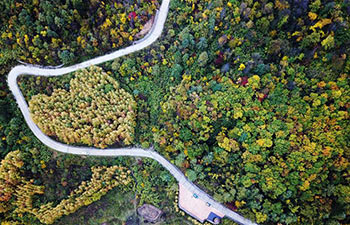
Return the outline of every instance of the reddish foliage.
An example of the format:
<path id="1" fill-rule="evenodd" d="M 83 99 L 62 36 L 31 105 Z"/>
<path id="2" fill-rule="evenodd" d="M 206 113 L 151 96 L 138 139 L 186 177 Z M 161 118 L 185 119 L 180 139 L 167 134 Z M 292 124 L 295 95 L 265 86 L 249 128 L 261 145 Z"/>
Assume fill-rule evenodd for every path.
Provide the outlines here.
<path id="1" fill-rule="evenodd" d="M 215 64 L 218 65 L 222 65 L 224 61 L 224 54 L 221 52 L 220 52 L 217 59 L 215 60 Z"/>
<path id="2" fill-rule="evenodd" d="M 3 192 L 0 196 L 0 202 L 6 201 L 5 202 L 10 200 L 12 196 L 13 195 L 9 192 Z"/>
<path id="3" fill-rule="evenodd" d="M 246 76 L 240 78 L 240 83 L 242 86 L 246 86 L 248 83 L 248 77 Z"/>
<path id="4" fill-rule="evenodd" d="M 186 168 L 190 168 L 190 164 L 186 159 L 183 163 L 183 167 Z"/>
<path id="5" fill-rule="evenodd" d="M 257 99 L 261 102 L 267 97 L 267 93 L 266 95 L 265 93 L 263 97 L 260 97 Z"/>
<path id="6" fill-rule="evenodd" d="M 136 12 L 132 11 L 134 12 L 130 12 L 128 16 L 129 19 L 133 19 L 137 16 Z"/>
<path id="7" fill-rule="evenodd" d="M 228 202 L 224 204 L 228 207 L 226 208 L 228 208 L 234 211 L 238 210 L 237 209 L 237 208 L 234 202 Z"/>

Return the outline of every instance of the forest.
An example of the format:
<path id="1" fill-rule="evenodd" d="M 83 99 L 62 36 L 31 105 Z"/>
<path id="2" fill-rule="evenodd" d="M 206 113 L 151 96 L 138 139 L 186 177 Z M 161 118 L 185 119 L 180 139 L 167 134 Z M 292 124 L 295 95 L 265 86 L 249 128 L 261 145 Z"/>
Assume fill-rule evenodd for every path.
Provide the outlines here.
<path id="1" fill-rule="evenodd" d="M 193 182 L 227 207 L 259 224 L 350 224 L 350 0 L 171 0 L 165 27 L 159 39 L 149 47 L 118 59 L 59 77 L 21 76 L 17 81 L 27 102 L 33 119 L 43 132 L 55 140 L 75 146 L 93 146 L 104 151 L 110 147 L 139 146 L 146 149 L 152 147 L 176 166 Z M 161 3 L 157 0 L 9 0 L 0 2 L 0 128 L 0 225 L 25 224 L 137 224 L 135 208 L 147 202 L 163 210 L 162 224 L 200 224 L 177 207 L 177 182 L 170 173 L 154 160 L 134 157 L 104 157 L 78 156 L 59 153 L 50 149 L 38 140 L 27 125 L 7 84 L 7 76 L 11 69 L 21 63 L 49 66 L 69 66 L 126 47 L 145 36 Z M 236 224 L 225 218 L 221 224 Z"/>

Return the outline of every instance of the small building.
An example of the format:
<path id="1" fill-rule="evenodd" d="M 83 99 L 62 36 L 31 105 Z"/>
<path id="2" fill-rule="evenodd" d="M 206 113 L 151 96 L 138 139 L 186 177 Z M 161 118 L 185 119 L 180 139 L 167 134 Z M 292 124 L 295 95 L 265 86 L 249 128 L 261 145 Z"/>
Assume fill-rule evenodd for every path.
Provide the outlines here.
<path id="1" fill-rule="evenodd" d="M 219 216 L 212 212 L 211 211 L 207 219 L 207 221 L 208 221 L 214 224 L 220 224 L 222 217 Z"/>
<path id="2" fill-rule="evenodd" d="M 179 208 L 202 223 L 205 221 L 211 222 L 213 224 L 218 224 L 222 221 L 221 220 L 225 215 L 211 206 L 209 203 L 199 199 L 197 194 L 191 192 L 183 186 L 184 185 L 179 184 Z"/>
<path id="3" fill-rule="evenodd" d="M 153 223 L 157 222 L 162 214 L 162 211 L 154 206 L 149 204 L 145 204 L 143 205 L 137 209 L 138 214 L 146 221 L 152 223 Z"/>

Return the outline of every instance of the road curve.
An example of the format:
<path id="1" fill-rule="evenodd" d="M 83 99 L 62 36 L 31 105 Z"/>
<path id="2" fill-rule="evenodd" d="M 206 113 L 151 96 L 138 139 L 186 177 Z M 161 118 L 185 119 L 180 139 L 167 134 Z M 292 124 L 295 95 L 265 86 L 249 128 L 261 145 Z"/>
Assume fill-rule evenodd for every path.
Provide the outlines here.
<path id="1" fill-rule="evenodd" d="M 12 69 L 8 76 L 8 85 L 14 96 L 27 124 L 37 138 L 44 144 L 50 148 L 60 152 L 78 155 L 99 156 L 108 156 L 112 157 L 119 156 L 134 156 L 151 158 L 157 161 L 171 173 L 176 179 L 182 185 L 192 192 L 197 194 L 198 198 L 211 204 L 212 207 L 222 212 L 227 217 L 238 223 L 246 225 L 256 224 L 217 202 L 207 194 L 186 178 L 184 174 L 175 166 L 152 149 L 145 149 L 133 147 L 129 148 L 121 148 L 99 149 L 91 147 L 79 147 L 67 145 L 56 141 L 44 134 L 38 127 L 31 118 L 28 106 L 21 92 L 17 83 L 17 77 L 21 75 L 46 76 L 59 76 L 94 65 L 100 64 L 142 49 L 149 46 L 158 39 L 162 32 L 168 12 L 170 0 L 163 0 L 159 10 L 156 15 L 154 24 L 150 32 L 142 39 L 134 43 L 133 45 L 99 57 L 68 67 L 54 69 L 50 68 L 41 68 L 36 66 L 26 65 L 17 66 Z"/>

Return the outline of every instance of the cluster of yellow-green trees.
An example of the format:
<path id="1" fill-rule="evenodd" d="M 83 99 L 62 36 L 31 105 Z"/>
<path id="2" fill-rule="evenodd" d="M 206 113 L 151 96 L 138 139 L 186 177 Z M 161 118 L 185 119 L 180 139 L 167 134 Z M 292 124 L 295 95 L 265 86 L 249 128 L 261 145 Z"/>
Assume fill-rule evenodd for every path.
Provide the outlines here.
<path id="1" fill-rule="evenodd" d="M 9 152 L 6 156 L 1 162 L 0 169 L 0 213 L 6 213 L 11 210 L 16 209 L 14 211 L 19 213 L 22 212 L 27 211 L 28 208 L 31 208 L 32 202 L 32 198 L 27 196 L 32 196 L 35 194 L 43 194 L 44 192 L 43 187 L 34 185 L 34 180 L 29 180 L 22 176 L 21 172 L 21 168 L 24 164 L 19 150 Z"/>
<path id="2" fill-rule="evenodd" d="M 29 108 L 34 121 L 44 133 L 50 136 L 56 136 L 59 140 L 69 144 L 83 144 L 100 148 L 105 148 L 116 143 L 128 145 L 132 143 L 134 131 L 136 112 L 136 103 L 131 95 L 119 86 L 118 82 L 107 74 L 97 67 L 92 67 L 88 69 L 81 70 L 75 73 L 75 78 L 70 81 L 70 90 L 58 89 L 54 90 L 51 96 L 40 94 L 33 96 L 29 103 Z"/>
<path id="3" fill-rule="evenodd" d="M 33 179 L 29 180 L 24 176 L 23 161 L 23 156 L 20 150 L 10 152 L 1 162 L 0 169 L 0 213 L 5 215 L 5 218 L 23 217 L 24 214 L 28 213 L 32 214 L 44 224 L 52 224 L 56 220 L 63 216 L 73 213 L 80 208 L 98 200 L 109 191 L 120 185 L 124 185 L 124 189 L 129 187 L 133 180 L 130 174 L 132 172 L 123 166 L 117 166 L 105 167 L 107 166 L 92 167 L 92 176 L 90 180 L 81 182 L 78 188 L 71 192 L 68 197 L 55 206 L 53 202 L 42 205 L 38 208 L 33 207 L 33 196 L 36 194 L 44 194 L 44 186 L 35 185 Z M 9 221 L 4 221 L 0 224 L 17 224 L 16 221 L 11 220 Z"/>
<path id="4" fill-rule="evenodd" d="M 42 223 L 47 224 L 52 224 L 56 219 L 60 218 L 64 215 L 68 215 L 75 212 L 75 211 L 84 206 L 86 206 L 98 200 L 109 191 L 115 187 L 121 184 L 126 186 L 132 182 L 132 178 L 130 175 L 131 172 L 125 168 L 120 166 L 115 166 L 107 167 L 101 166 L 103 167 L 92 167 L 93 174 L 91 180 L 87 182 L 83 181 L 80 186 L 76 189 L 69 195 L 67 199 L 62 200 L 58 205 L 54 206 L 52 202 L 41 206 L 39 209 L 33 209 L 32 212 Z"/>

